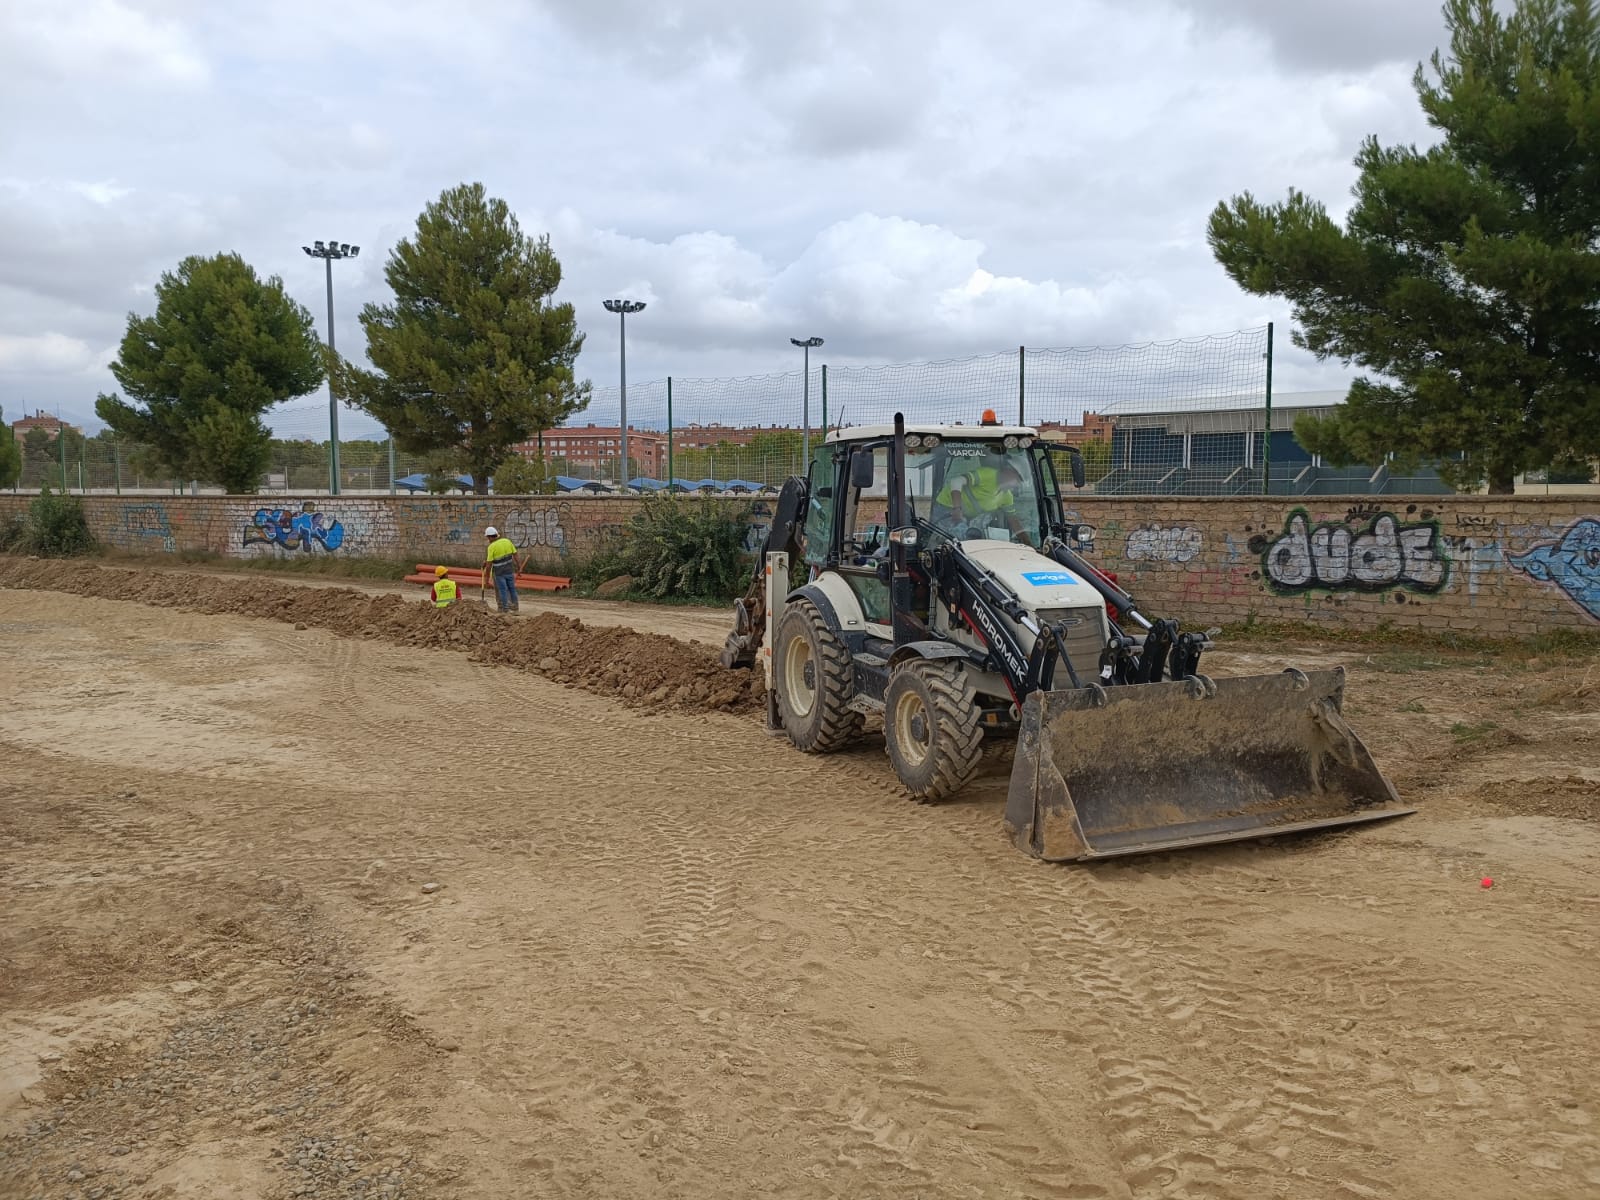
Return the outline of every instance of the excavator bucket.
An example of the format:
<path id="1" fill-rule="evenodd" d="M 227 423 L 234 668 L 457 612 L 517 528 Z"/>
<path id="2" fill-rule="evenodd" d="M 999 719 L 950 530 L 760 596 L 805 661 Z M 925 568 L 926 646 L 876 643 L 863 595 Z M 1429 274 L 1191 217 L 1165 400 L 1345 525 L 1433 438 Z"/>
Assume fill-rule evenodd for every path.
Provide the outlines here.
<path id="1" fill-rule="evenodd" d="M 1020 849 L 1050 861 L 1091 860 L 1342 826 L 1410 814 L 1342 715 L 1344 671 L 1340 669 L 1211 680 L 1202 675 L 1175 682 L 1032 693 L 1025 700 L 1006 810 L 1006 821 Z"/>

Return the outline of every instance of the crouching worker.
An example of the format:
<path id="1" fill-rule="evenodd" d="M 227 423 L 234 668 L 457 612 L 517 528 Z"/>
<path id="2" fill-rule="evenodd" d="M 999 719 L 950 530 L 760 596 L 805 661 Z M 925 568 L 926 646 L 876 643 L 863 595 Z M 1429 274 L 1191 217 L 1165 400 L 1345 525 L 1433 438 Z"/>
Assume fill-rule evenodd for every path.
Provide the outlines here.
<path id="1" fill-rule="evenodd" d="M 433 585 L 431 594 L 433 603 L 436 608 L 447 608 L 457 601 L 458 587 L 456 583 L 448 577 L 448 568 L 442 565 L 435 568 L 436 581 Z"/>
<path id="2" fill-rule="evenodd" d="M 518 612 L 519 605 L 515 582 L 517 570 L 516 548 L 511 540 L 501 535 L 495 527 L 491 526 L 484 531 L 488 541 L 485 566 L 492 575 L 499 612 Z"/>

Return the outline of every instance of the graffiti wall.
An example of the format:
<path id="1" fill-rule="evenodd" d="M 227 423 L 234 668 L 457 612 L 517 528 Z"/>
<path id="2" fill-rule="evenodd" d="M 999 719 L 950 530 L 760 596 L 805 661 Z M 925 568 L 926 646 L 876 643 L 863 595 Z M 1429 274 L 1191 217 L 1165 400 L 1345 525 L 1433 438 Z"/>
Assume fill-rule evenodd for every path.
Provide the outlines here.
<path id="1" fill-rule="evenodd" d="M 1600 621 L 1600 519 L 1585 518 L 1573 523 L 1556 539 L 1535 546 L 1524 553 L 1509 557 L 1510 568 L 1537 582 L 1553 585 L 1591 618 Z"/>
<path id="2" fill-rule="evenodd" d="M 1306 620 L 1371 627 L 1382 623 L 1503 636 L 1561 628 L 1593 628 L 1600 619 L 1600 517 L 1586 511 L 1594 502 L 1585 498 L 1442 497 L 1209 499 L 1205 498 L 1078 501 L 1081 517 L 1098 523 L 1098 556 L 1146 606 L 1193 621 L 1222 624 L 1249 618 Z"/>
<path id="3" fill-rule="evenodd" d="M 1068 514 L 1094 546 L 1090 553 L 1151 611 L 1199 624 L 1278 618 L 1369 626 L 1385 623 L 1504 636 L 1561 628 L 1600 629 L 1600 514 L 1592 497 L 1098 498 L 1080 494 Z M 473 565 L 479 561 L 486 526 L 496 526 L 541 564 L 575 566 L 626 524 L 638 501 L 606 497 L 144 497 L 89 496 L 82 501 L 97 539 L 120 550 L 149 554 L 201 550 L 234 557 L 354 556 Z M 770 504 L 757 501 L 749 510 L 746 548 L 759 546 L 771 521 Z M 29 496 L 0 496 L 0 520 L 26 511 Z"/>
<path id="4" fill-rule="evenodd" d="M 1399 587 L 1429 594 L 1441 590 L 1449 578 L 1450 562 L 1442 553 L 1438 523 L 1430 519 L 1416 520 L 1364 506 L 1348 510 L 1341 519 L 1315 522 L 1305 509 L 1292 510 L 1283 534 L 1266 545 L 1262 552 L 1263 572 L 1271 588 L 1291 595 L 1314 589 L 1378 592 Z M 1251 544 L 1266 542 L 1260 535 Z"/>
<path id="5" fill-rule="evenodd" d="M 338 550 L 343 543 L 344 529 L 341 521 L 320 511 L 315 501 L 306 501 L 297 512 L 286 509 L 257 509 L 243 529 L 241 544 L 246 547 L 256 546 L 308 552 L 315 547 L 329 552 Z"/>
<path id="6" fill-rule="evenodd" d="M 1195 525 L 1177 525 L 1164 527 L 1158 524 L 1142 525 L 1128 533 L 1123 555 L 1131 561 L 1179 563 L 1187 563 L 1200 555 L 1204 546 L 1204 533 Z"/>

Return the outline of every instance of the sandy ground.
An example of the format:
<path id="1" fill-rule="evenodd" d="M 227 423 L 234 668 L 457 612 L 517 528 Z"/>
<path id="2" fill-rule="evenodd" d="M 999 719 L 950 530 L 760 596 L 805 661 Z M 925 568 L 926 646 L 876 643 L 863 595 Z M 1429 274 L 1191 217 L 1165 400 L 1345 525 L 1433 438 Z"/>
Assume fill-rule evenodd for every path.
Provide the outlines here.
<path id="1" fill-rule="evenodd" d="M 1304 648 L 1211 658 L 1212 674 L 1344 661 L 1352 667 L 1349 715 L 1419 815 L 1355 830 L 1079 867 L 1040 865 L 1014 850 L 1001 832 L 1002 777 L 990 777 L 958 803 L 922 808 L 899 794 L 879 743 L 818 760 L 767 738 L 753 715 L 646 715 L 524 671 L 275 621 L 170 610 L 52 592 L 0 590 L 0 1196 L 10 1197 L 992 1197 L 1590 1197 L 1600 1194 L 1600 819 L 1600 672 L 1594 666 Z M 714 645 L 723 631 L 698 614 L 616 607 L 648 629 L 688 620 Z"/>

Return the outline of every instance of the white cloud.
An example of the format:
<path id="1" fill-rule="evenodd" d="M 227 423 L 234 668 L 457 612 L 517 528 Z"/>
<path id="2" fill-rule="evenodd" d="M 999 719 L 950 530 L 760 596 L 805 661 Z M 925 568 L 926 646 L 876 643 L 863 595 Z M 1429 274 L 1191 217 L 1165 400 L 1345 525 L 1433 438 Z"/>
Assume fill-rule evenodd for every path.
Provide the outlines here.
<path id="1" fill-rule="evenodd" d="M 0 335 L 0 373 L 18 374 L 80 375 L 102 370 L 111 360 L 113 354 L 93 349 L 85 340 L 53 332 L 32 335 Z"/>
<path id="2" fill-rule="evenodd" d="M 0 68 L 128 86 L 169 85 L 188 88 L 206 84 L 212 78 L 209 64 L 180 20 L 155 16 L 121 0 L 8 0 L 0 52 Z"/>
<path id="3" fill-rule="evenodd" d="M 131 194 L 131 189 L 119 187 L 112 181 L 100 181 L 92 183 L 74 182 L 67 185 L 73 192 L 102 206 L 108 206 Z"/>
<path id="4" fill-rule="evenodd" d="M 1273 198 L 1295 184 L 1339 209 L 1355 176 L 1349 160 L 1367 132 L 1392 142 L 1426 139 L 1407 76 L 1438 40 L 1435 0 L 1361 0 L 1312 12 L 1263 0 L 993 0 L 978 9 L 952 0 L 822 0 L 810 6 L 753 5 L 744 0 L 483 0 L 442 10 L 429 0 L 292 1 L 248 7 L 192 0 L 14 0 L 0 7 L 0 110 L 28 116 L 0 123 L 0 336 L 13 340 L 7 384 L 43 404 L 85 409 L 114 383 L 81 347 L 115 346 L 129 310 L 150 311 L 152 284 L 185 255 L 237 250 L 325 321 L 324 272 L 299 246 L 331 235 L 363 245 L 361 258 L 334 268 L 340 348 L 357 347 L 360 305 L 385 299 L 384 254 L 445 186 L 476 179 L 510 202 L 530 232 L 549 230 L 588 341 L 579 370 L 604 383 L 615 377 L 616 324 L 599 302 L 626 293 L 650 304 L 629 326 L 629 377 L 741 375 L 793 369 L 790 335 L 825 335 L 830 362 L 909 361 L 1037 346 L 1159 340 L 1278 321 L 1284 386 L 1314 386 L 1343 374 L 1287 349 L 1287 309 L 1237 292 L 1210 257 L 1203 231 L 1213 205 L 1242 189 Z"/>
<path id="5" fill-rule="evenodd" d="M 1281 0 L 1170 0 L 1191 15 L 1197 37 L 1213 35 L 1221 29 L 1245 30 L 1264 41 L 1272 55 L 1290 67 L 1326 71 L 1362 70 L 1383 63 L 1402 63 L 1411 66 L 1427 61 L 1435 47 L 1445 42 L 1441 0 L 1341 0 L 1337 3 L 1286 3 Z"/>

